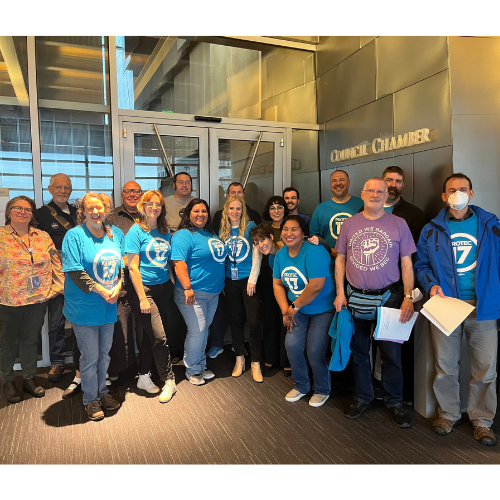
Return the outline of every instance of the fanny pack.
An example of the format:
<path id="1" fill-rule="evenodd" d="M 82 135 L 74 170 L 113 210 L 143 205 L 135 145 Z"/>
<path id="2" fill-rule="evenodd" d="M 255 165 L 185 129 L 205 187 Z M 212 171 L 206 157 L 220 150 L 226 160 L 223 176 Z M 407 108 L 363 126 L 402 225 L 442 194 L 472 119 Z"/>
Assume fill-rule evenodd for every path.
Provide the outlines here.
<path id="1" fill-rule="evenodd" d="M 377 308 L 382 306 L 386 303 L 390 296 L 393 288 L 396 284 L 391 285 L 385 289 L 374 291 L 368 290 L 364 291 L 353 288 L 348 282 L 347 287 L 347 307 L 354 318 L 366 320 L 376 320 Z M 373 294 L 368 292 L 375 292 Z"/>

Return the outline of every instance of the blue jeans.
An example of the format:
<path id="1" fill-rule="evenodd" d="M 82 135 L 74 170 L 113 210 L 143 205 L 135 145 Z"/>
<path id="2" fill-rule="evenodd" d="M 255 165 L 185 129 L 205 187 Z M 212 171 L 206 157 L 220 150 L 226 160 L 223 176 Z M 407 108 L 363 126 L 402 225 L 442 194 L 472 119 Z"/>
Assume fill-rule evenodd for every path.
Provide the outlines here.
<path id="1" fill-rule="evenodd" d="M 331 310 L 326 312 L 314 315 L 309 315 L 299 312 L 295 313 L 295 323 L 291 332 L 287 332 L 285 340 L 286 349 L 292 370 L 293 379 L 296 385 L 295 389 L 304 394 L 308 393 L 311 389 L 307 359 L 312 370 L 315 394 L 329 395 L 331 387 L 328 353 L 331 340 L 328 332 L 335 311 Z"/>
<path id="2" fill-rule="evenodd" d="M 48 308 L 49 330 L 48 334 L 49 338 L 49 352 L 51 365 L 63 366 L 65 361 L 65 319 L 63 315 L 64 295 L 61 294 L 54 297 L 48 301 Z"/>
<path id="3" fill-rule="evenodd" d="M 183 360 L 186 367 L 186 371 L 188 375 L 195 375 L 206 369 L 206 356 L 205 352 L 208 335 L 208 329 L 213 319 L 218 303 L 219 294 L 200 291 L 194 291 L 195 298 L 195 302 L 193 306 L 186 305 L 184 291 L 176 286 L 174 293 L 174 299 L 184 319 L 187 326 L 187 334 L 184 346 L 184 355 Z"/>
<path id="4" fill-rule="evenodd" d="M 111 348 L 113 337 L 114 323 L 107 323 L 107 324 L 95 326 L 72 324 L 75 334 L 80 352 L 80 362 L 81 382 L 83 394 L 83 404 L 86 405 L 95 400 L 100 400 L 101 396 L 108 392 L 106 384 L 106 374 L 110 360 L 109 352 Z"/>

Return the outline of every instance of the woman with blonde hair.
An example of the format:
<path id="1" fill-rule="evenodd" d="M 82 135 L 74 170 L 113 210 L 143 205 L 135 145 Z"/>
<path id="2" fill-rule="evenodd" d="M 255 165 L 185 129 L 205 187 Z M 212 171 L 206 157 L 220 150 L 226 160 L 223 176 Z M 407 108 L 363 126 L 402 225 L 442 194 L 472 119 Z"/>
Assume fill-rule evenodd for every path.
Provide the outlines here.
<path id="1" fill-rule="evenodd" d="M 257 225 L 253 222 L 248 220 L 245 203 L 241 197 L 231 195 L 226 201 L 222 214 L 219 237 L 225 243 L 227 251 L 227 261 L 225 284 L 225 295 L 227 303 L 231 328 L 232 344 L 237 359 L 232 374 L 233 378 L 241 375 L 245 369 L 244 344 L 244 336 L 245 316 L 248 322 L 252 377 L 257 382 L 263 382 L 260 364 L 262 360 L 262 335 L 259 320 L 259 297 L 256 292 L 256 286 L 260 270 L 262 256 L 250 237 L 250 231 Z"/>
<path id="2" fill-rule="evenodd" d="M 139 221 L 131 227 L 126 236 L 126 247 L 131 281 L 127 286 L 128 297 L 132 310 L 143 326 L 144 334 L 140 350 L 139 375 L 137 387 L 153 395 L 161 391 L 151 379 L 150 370 L 153 358 L 160 378 L 164 384 L 159 400 L 162 404 L 169 401 L 177 391 L 165 329 L 167 324 L 166 311 L 167 305 L 173 293 L 173 284 L 169 261 L 171 252 L 171 236 L 166 220 L 166 211 L 164 199 L 160 191 L 150 190 L 143 194 L 137 206 Z"/>
<path id="3" fill-rule="evenodd" d="M 112 343 L 114 325 L 117 319 L 117 308 L 116 304 L 122 284 L 123 255 L 119 243 L 110 226 L 104 224 L 106 213 L 102 196 L 92 191 L 84 195 L 77 211 L 77 226 L 66 233 L 62 246 L 63 260 L 63 270 L 67 275 L 64 288 L 65 302 L 63 312 L 65 317 L 72 323 L 80 353 L 80 363 L 81 383 L 85 408 L 90 420 L 100 420 L 105 417 L 102 408 L 109 411 L 117 410 L 121 404 L 109 395 L 106 383 L 106 373 L 110 362 L 109 352 Z"/>

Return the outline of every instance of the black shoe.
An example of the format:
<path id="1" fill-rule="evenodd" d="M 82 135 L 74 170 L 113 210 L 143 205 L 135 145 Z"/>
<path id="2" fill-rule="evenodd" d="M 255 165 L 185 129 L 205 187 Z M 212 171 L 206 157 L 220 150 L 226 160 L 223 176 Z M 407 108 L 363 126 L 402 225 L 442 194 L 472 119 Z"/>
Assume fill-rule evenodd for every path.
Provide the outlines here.
<path id="1" fill-rule="evenodd" d="M 364 403 L 360 401 L 356 400 L 344 409 L 344 414 L 347 418 L 351 419 L 355 419 L 360 417 L 368 408 L 369 407 L 369 403 Z"/>
<path id="2" fill-rule="evenodd" d="M 261 364 L 261 372 L 263 373 L 272 370 L 274 367 L 274 365 L 271 365 L 269 366 L 265 364 Z"/>
<path id="3" fill-rule="evenodd" d="M 287 369 L 283 368 L 282 373 L 283 371 L 284 376 L 287 377 L 291 376 L 292 372 L 292 370 L 291 369 Z"/>
<path id="4" fill-rule="evenodd" d="M 64 370 L 64 366 L 60 365 L 52 365 L 48 373 L 48 380 L 51 382 L 56 382 L 60 380 L 62 376 Z"/>
<path id="5" fill-rule="evenodd" d="M 45 391 L 43 387 L 37 385 L 37 384 L 34 377 L 33 378 L 25 379 L 23 382 L 23 390 L 31 395 L 36 398 L 40 398 L 45 396 Z"/>
<path id="6" fill-rule="evenodd" d="M 78 383 L 73 380 L 66 390 L 63 392 L 62 399 L 67 399 L 73 396 L 78 392 L 81 391 L 81 383 L 82 382 Z"/>
<path id="7" fill-rule="evenodd" d="M 394 423 L 398 426 L 402 428 L 408 428 L 412 426 L 412 421 L 410 417 L 402 405 L 392 407 L 388 407 L 387 409 L 391 415 Z"/>
<path id="8" fill-rule="evenodd" d="M 18 391 L 16 386 L 15 381 L 9 381 L 4 384 L 3 389 L 4 387 L 4 393 L 7 400 L 9 402 L 14 404 L 20 402 L 23 398 L 22 394 Z"/>

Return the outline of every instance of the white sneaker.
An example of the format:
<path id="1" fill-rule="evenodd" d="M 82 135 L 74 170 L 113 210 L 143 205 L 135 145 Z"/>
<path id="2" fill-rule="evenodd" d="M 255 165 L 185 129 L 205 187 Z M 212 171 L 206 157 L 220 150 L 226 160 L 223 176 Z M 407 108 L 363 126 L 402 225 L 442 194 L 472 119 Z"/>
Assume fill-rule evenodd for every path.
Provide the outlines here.
<path id="1" fill-rule="evenodd" d="M 323 405 L 329 398 L 329 395 L 317 394 L 313 394 L 309 401 L 309 405 L 312 407 L 319 407 Z"/>
<path id="2" fill-rule="evenodd" d="M 159 392 L 161 392 L 160 391 L 159 387 L 155 385 L 153 381 L 151 379 L 150 373 L 148 373 L 143 375 L 139 375 L 139 377 L 137 383 L 137 388 L 140 389 L 144 390 L 151 394 L 155 394 Z"/>
<path id="3" fill-rule="evenodd" d="M 211 370 L 205 369 L 206 370 L 202 370 L 200 374 L 203 379 L 206 380 L 207 380 L 211 379 L 215 377 L 215 375 Z"/>
<path id="4" fill-rule="evenodd" d="M 176 392 L 177 391 L 175 381 L 173 380 L 167 380 L 164 386 L 160 395 L 159 400 L 162 403 L 166 403 L 171 400 L 173 396 Z"/>
<path id="5" fill-rule="evenodd" d="M 285 396 L 286 401 L 291 402 L 295 402 L 297 401 L 306 395 L 306 394 L 300 392 L 294 388 L 295 389 L 293 389 L 287 393 L 286 398 Z"/>
<path id="6" fill-rule="evenodd" d="M 186 371 L 186 378 L 191 384 L 196 385 L 201 385 L 205 384 L 205 381 L 201 374 L 197 374 L 189 375 Z"/>

